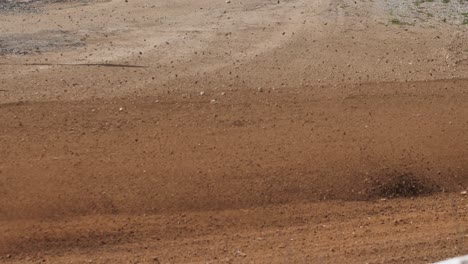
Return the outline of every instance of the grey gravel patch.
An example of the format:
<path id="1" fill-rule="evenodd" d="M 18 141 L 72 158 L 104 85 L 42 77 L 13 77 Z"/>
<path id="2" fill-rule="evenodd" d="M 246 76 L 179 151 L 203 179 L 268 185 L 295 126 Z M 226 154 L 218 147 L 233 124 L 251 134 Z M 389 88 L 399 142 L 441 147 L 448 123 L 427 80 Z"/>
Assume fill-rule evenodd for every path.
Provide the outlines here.
<path id="1" fill-rule="evenodd" d="M 35 2 L 37 2 L 37 0 L 0 0 L 0 12 L 25 12 L 34 13 L 38 11 L 37 6 L 36 8 Z"/>
<path id="2" fill-rule="evenodd" d="M 35 13 L 40 12 L 43 7 L 48 4 L 60 3 L 83 2 L 85 3 L 89 0 L 0 0 L 0 13 L 20 13 L 18 12 Z"/>
<path id="3" fill-rule="evenodd" d="M 34 54 L 58 50 L 75 48 L 84 46 L 87 44 L 80 37 L 65 31 L 42 31 L 31 34 L 0 34 L 0 55 L 23 55 Z"/>
<path id="4" fill-rule="evenodd" d="M 465 25 L 465 16 L 468 12 L 468 0 L 410 0 L 412 1 L 404 0 L 384 0 L 380 2 L 393 21 L 401 21 L 401 24 L 412 25 L 420 25 L 433 26 L 443 23 L 455 25 Z"/>

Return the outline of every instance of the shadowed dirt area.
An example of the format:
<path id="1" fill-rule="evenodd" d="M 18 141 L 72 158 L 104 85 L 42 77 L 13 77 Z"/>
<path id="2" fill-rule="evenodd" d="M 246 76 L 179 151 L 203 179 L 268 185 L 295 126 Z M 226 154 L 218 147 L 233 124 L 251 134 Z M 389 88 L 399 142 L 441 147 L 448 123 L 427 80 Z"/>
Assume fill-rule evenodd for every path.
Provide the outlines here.
<path id="1" fill-rule="evenodd" d="M 468 253 L 468 160 L 468 28 L 464 23 L 465 2 L 403 4 L 397 9 L 399 1 L 299 1 L 183 1 L 42 1 L 20 2 L 0 0 L 0 51 L 0 263 L 402 263 L 426 263 Z M 422 12 L 432 12 L 434 16 L 421 16 Z"/>

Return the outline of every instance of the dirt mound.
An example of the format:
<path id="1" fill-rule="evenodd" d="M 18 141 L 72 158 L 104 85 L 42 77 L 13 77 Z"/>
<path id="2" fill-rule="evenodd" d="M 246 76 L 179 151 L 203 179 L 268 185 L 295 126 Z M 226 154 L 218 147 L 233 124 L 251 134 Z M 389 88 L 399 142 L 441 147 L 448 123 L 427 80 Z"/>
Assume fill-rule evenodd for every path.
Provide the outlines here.
<path id="1" fill-rule="evenodd" d="M 372 179 L 372 186 L 370 189 L 370 198 L 404 198 L 424 196 L 433 194 L 441 191 L 440 186 L 435 183 L 430 179 L 427 178 L 417 177 L 411 173 L 403 173 L 393 172 L 380 177 Z"/>

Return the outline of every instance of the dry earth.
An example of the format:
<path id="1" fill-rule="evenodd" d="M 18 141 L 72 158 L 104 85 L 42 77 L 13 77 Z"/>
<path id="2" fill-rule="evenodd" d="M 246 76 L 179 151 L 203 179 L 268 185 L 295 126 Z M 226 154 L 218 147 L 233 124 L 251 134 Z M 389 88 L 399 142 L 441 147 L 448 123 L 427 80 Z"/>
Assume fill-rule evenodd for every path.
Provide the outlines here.
<path id="1" fill-rule="evenodd" d="M 468 47 L 467 2 L 462 0 L 413 2 L 393 0 L 358 1 L 338 0 L 241 1 L 135 0 L 90 1 L 0 0 L 0 263 L 426 263 L 468 253 L 468 159 Z"/>

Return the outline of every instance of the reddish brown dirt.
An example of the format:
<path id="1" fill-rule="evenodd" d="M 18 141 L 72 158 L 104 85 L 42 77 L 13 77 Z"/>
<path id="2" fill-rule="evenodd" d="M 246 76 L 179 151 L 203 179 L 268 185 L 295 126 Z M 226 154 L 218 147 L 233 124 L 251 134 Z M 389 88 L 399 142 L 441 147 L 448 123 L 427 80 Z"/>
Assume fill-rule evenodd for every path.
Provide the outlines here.
<path id="1" fill-rule="evenodd" d="M 137 0 L 59 4 L 43 7 L 48 12 L 7 14 L 1 17 L 0 34 L 8 34 L 8 50 L 15 47 L 19 53 L 1 55 L 0 66 L 0 263 L 406 263 L 425 263 L 468 253 L 468 204 L 462 192 L 468 188 L 468 74 L 466 30 L 441 23 L 438 27 L 407 27 L 391 25 L 379 5 L 383 1 L 363 2 L 345 1 L 253 1 L 248 3 L 217 1 L 159 1 Z M 69 40 L 79 39 L 79 45 L 47 42 L 61 37 L 70 33 Z M 139 68 L 97 66 L 104 63 L 146 66 Z M 39 46 L 22 40 L 38 37 Z"/>
<path id="2" fill-rule="evenodd" d="M 410 173 L 425 187 L 437 186 L 441 191 L 458 193 L 466 183 L 467 127 L 464 88 L 468 84 L 466 80 L 399 84 L 395 83 L 368 84 L 349 88 L 349 94 L 337 96 L 334 88 L 291 89 L 248 92 L 238 90 L 207 92 L 202 96 L 192 93 L 161 95 L 156 98 L 38 103 L 18 103 L 1 105 L 0 111 L 5 124 L 1 139 L 3 160 L 1 170 L 3 230 L 2 251 L 20 261 L 27 255 L 32 260 L 46 259 L 55 262 L 90 259 L 100 262 L 116 260 L 147 260 L 154 255 L 164 262 L 230 261 L 300 262 L 342 260 L 347 259 L 352 262 L 400 262 L 403 257 L 412 262 L 431 260 L 462 253 L 465 246 L 467 207 L 463 196 L 442 194 L 426 198 L 381 201 L 375 181 Z M 385 94 L 375 95 L 376 90 L 386 90 Z M 422 91 L 427 94 L 423 100 L 419 97 Z"/>

